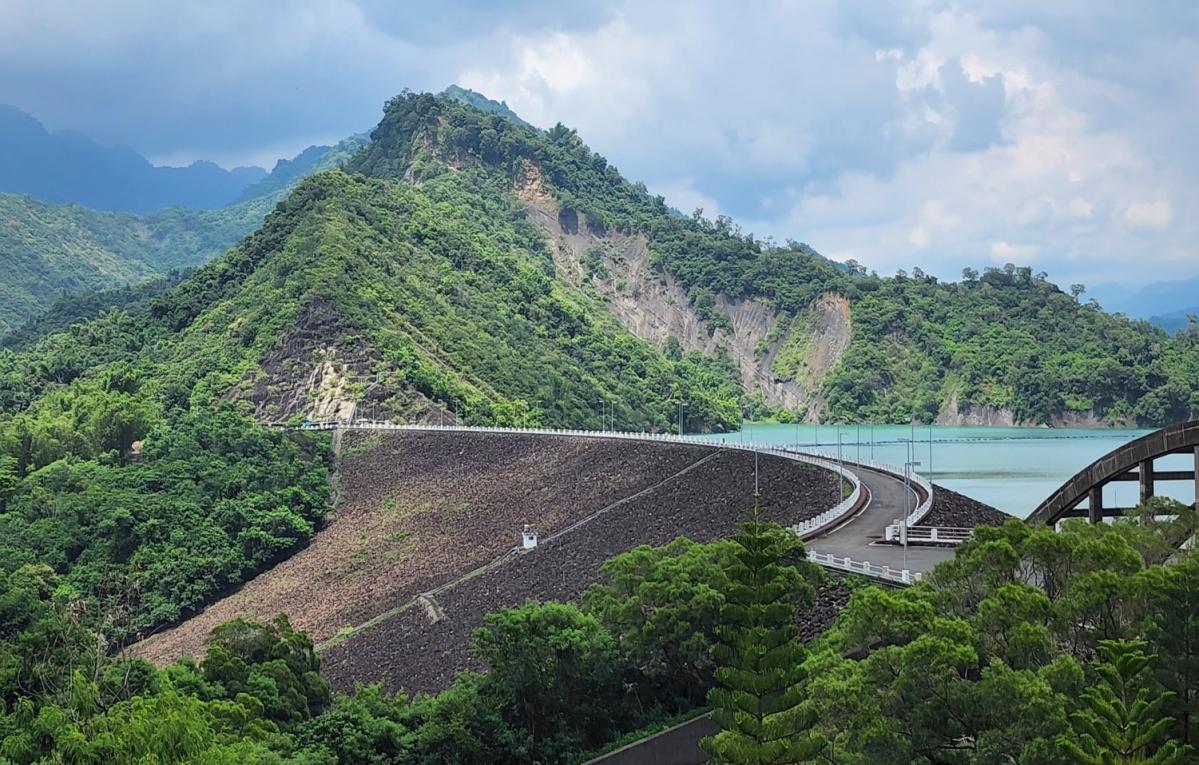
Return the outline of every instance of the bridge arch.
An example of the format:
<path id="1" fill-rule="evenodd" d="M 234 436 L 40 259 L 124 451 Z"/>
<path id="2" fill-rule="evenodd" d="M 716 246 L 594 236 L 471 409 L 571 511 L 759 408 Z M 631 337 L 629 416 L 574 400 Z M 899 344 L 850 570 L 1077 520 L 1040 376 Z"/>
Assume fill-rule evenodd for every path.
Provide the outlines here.
<path id="1" fill-rule="evenodd" d="M 1027 521 L 1053 524 L 1065 517 L 1084 516 L 1097 523 L 1104 518 L 1126 514 L 1130 508 L 1106 508 L 1103 504 L 1102 488 L 1113 481 L 1131 481 L 1139 483 L 1141 504 L 1154 495 L 1156 481 L 1194 480 L 1196 484 L 1196 496 L 1199 496 L 1199 420 L 1169 426 L 1132 441 L 1100 458 L 1076 474 L 1036 508 Z M 1191 470 L 1160 471 L 1153 468 L 1156 459 L 1173 454 L 1191 454 L 1195 462 Z M 1088 507 L 1078 508 L 1083 499 L 1088 500 Z"/>

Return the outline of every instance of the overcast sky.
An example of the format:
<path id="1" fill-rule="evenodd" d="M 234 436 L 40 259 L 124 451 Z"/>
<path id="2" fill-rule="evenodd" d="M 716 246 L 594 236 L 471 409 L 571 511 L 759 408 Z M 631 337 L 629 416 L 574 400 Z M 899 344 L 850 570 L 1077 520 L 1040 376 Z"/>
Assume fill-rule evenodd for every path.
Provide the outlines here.
<path id="1" fill-rule="evenodd" d="M 955 279 L 964 265 L 1029 264 L 1060 282 L 1145 281 L 1199 274 L 1199 150 L 1199 3 L 1189 1 L 1015 0 L 991 3 L 911 2 L 562 2 L 558 1 L 397 3 L 371 0 L 171 3 L 131 0 L 87 3 L 5 0 L 0 5 L 0 99 L 34 114 L 52 130 L 76 129 L 104 143 L 129 145 L 162 164 L 205 158 L 224 164 L 263 163 L 373 127 L 385 99 L 403 89 L 439 90 L 454 82 L 506 101 L 520 116 L 542 127 L 563 121 L 623 171 L 683 210 L 730 215 L 757 235 L 798 239 L 837 259 L 854 258 L 884 274 L 914 266 Z"/>

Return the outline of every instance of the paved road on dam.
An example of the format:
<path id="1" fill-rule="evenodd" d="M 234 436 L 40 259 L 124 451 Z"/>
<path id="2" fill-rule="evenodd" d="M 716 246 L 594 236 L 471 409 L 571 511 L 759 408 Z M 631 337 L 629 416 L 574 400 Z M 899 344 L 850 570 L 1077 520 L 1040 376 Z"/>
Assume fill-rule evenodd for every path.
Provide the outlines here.
<path id="1" fill-rule="evenodd" d="M 875 543 L 884 538 L 885 527 L 894 523 L 918 503 L 919 499 L 914 490 L 907 488 L 901 478 L 862 466 L 850 464 L 850 469 L 857 474 L 870 493 L 870 502 L 864 510 L 828 534 L 808 541 L 805 547 L 815 552 L 850 558 L 897 570 L 904 569 L 904 552 L 901 546 Z M 914 572 L 926 573 L 939 562 L 953 557 L 954 551 L 948 548 L 909 545 L 907 553 L 907 568 Z"/>

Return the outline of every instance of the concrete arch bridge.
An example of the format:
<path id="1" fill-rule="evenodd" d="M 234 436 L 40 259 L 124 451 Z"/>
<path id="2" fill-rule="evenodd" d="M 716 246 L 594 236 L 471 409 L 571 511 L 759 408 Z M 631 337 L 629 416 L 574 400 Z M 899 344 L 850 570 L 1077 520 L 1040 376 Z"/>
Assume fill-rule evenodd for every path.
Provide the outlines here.
<path id="1" fill-rule="evenodd" d="M 1086 517 L 1093 522 L 1100 522 L 1105 518 L 1125 515 L 1133 509 L 1128 507 L 1105 507 L 1103 488 L 1114 482 L 1134 482 L 1138 484 L 1140 505 L 1157 494 L 1158 483 L 1170 481 L 1185 481 L 1195 483 L 1195 496 L 1199 498 L 1199 420 L 1172 425 L 1137 439 L 1105 455 L 1081 470 L 1039 505 L 1028 518 L 1028 522 L 1052 524 L 1069 517 Z M 1160 470 L 1156 468 L 1157 460 L 1171 455 L 1189 455 L 1192 459 L 1191 468 L 1182 470 Z"/>

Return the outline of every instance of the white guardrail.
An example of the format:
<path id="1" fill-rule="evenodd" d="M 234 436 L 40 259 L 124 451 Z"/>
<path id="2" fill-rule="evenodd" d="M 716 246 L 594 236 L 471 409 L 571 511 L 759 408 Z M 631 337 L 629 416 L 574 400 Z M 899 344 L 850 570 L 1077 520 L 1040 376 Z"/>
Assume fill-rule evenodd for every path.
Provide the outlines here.
<path id="1" fill-rule="evenodd" d="M 906 530 L 906 541 L 910 544 L 960 544 L 972 535 L 974 529 L 966 527 L 910 526 Z M 892 543 L 898 543 L 902 542 L 904 534 L 898 523 L 886 527 L 884 541 Z"/>
<path id="2" fill-rule="evenodd" d="M 920 572 L 911 572 L 906 569 L 892 569 L 887 566 L 878 566 L 866 561 L 857 561 L 847 557 L 841 557 L 830 554 L 825 554 L 809 551 L 807 555 L 809 559 L 825 567 L 860 574 L 874 578 L 905 584 L 911 584 L 920 580 L 922 576 Z"/>
<path id="3" fill-rule="evenodd" d="M 837 525 L 854 512 L 862 498 L 864 489 L 859 478 L 852 468 L 859 465 L 902 478 L 904 474 L 893 466 L 866 460 L 840 461 L 833 454 L 801 452 L 777 446 L 712 438 L 700 438 L 659 433 L 637 433 L 633 432 L 450 425 L 415 425 L 373 420 L 355 420 L 351 422 L 312 422 L 296 427 L 302 430 L 367 430 L 434 431 L 547 435 L 624 439 L 696 445 L 739 450 L 779 456 L 839 473 L 852 488 L 849 494 L 833 508 L 789 527 L 802 539 L 808 540 Z M 873 565 L 868 562 L 836 558 L 837 563 L 825 561 L 834 557 L 808 552 L 809 559 L 826 567 L 863 574 L 876 578 L 908 584 L 917 579 L 907 572 Z M 931 508 L 932 485 L 913 474 L 912 481 L 925 489 L 926 498 L 916 509 L 922 516 Z"/>

